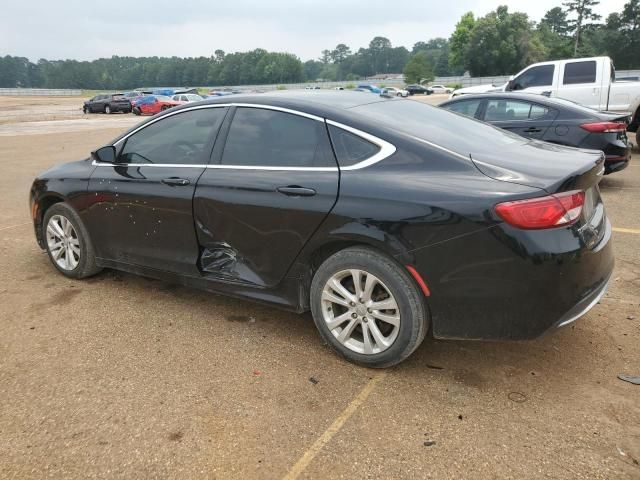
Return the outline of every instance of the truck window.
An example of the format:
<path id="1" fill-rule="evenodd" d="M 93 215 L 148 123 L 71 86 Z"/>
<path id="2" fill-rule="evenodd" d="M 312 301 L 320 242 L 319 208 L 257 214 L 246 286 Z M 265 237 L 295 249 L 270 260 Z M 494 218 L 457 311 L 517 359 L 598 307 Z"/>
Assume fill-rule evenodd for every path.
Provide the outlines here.
<path id="1" fill-rule="evenodd" d="M 583 61 L 581 62 L 573 62 L 565 64 L 563 81 L 563 85 L 574 84 L 594 83 L 596 80 L 596 61 Z"/>
<path id="2" fill-rule="evenodd" d="M 553 77 L 555 66 L 553 65 L 543 65 L 530 68 L 519 76 L 515 78 L 513 85 L 513 90 L 522 90 L 530 87 L 539 86 L 551 86 L 553 81 Z"/>

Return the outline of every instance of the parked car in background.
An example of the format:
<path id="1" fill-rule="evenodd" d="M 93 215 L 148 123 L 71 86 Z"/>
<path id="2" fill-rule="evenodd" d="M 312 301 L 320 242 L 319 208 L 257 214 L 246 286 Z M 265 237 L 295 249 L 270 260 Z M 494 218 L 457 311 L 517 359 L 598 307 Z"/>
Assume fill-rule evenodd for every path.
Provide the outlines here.
<path id="1" fill-rule="evenodd" d="M 369 92 L 379 94 L 383 91 L 378 87 L 374 85 L 368 84 L 358 84 L 357 89 L 369 91 Z"/>
<path id="2" fill-rule="evenodd" d="M 605 153 L 605 175 L 627 167 L 631 154 L 631 148 L 627 138 L 626 130 L 630 119 L 630 113 L 623 114 L 597 111 L 567 100 L 523 93 L 490 93 L 486 94 L 457 97 L 440 105 L 445 109 L 487 122 L 525 137 L 571 147 L 600 150 Z"/>
<path id="3" fill-rule="evenodd" d="M 89 100 L 84 102 L 83 107 L 83 111 L 85 114 L 90 113 L 103 113 L 110 114 L 116 112 L 130 113 L 132 109 L 130 101 L 121 94 L 101 94 L 94 97 Z"/>
<path id="4" fill-rule="evenodd" d="M 230 89 L 231 88 L 226 88 L 224 89 L 217 90 L 215 89 L 210 91 L 208 95 L 213 97 L 220 96 L 224 96 L 237 94 L 242 93 L 240 90 Z"/>
<path id="5" fill-rule="evenodd" d="M 316 92 L 294 91 L 216 99 L 172 109 L 126 132 L 84 160 L 56 166 L 35 178 L 29 196 L 36 240 L 60 274 L 75 280 L 97 274 L 105 266 L 223 294 L 271 303 L 301 313 L 310 310 L 322 338 L 343 357 L 367 367 L 387 367 L 401 362 L 415 351 L 428 333 L 438 338 L 473 339 L 529 339 L 572 323 L 596 305 L 606 290 L 614 265 L 611 227 L 598 188 L 604 161 L 602 153 L 530 141 L 486 124 L 423 103 L 356 93 L 327 90 Z M 213 334 L 207 342 L 226 341 Z"/>
<path id="6" fill-rule="evenodd" d="M 320 86 L 316 85 L 314 86 L 306 86 L 305 89 L 308 90 L 320 90 L 321 88 Z"/>
<path id="7" fill-rule="evenodd" d="M 334 87 L 334 90 L 342 90 L 346 89 L 342 86 L 338 86 Z"/>
<path id="8" fill-rule="evenodd" d="M 131 101 L 132 101 L 136 98 L 147 95 L 143 92 L 139 91 L 129 91 L 131 92 L 127 92 L 123 93 L 123 96 Z"/>
<path id="9" fill-rule="evenodd" d="M 431 95 L 434 91 L 428 87 L 425 87 L 421 85 L 417 84 L 411 84 L 406 86 L 406 89 L 409 93 L 409 95 L 414 95 L 418 94 Z"/>
<path id="10" fill-rule="evenodd" d="M 512 77 L 510 81 L 501 86 L 485 85 L 459 89 L 452 92 L 452 96 L 480 93 L 491 91 L 521 91 L 566 99 L 600 111 L 611 111 L 623 113 L 630 112 L 632 117 L 628 130 L 636 133 L 637 141 L 640 145 L 640 82 L 626 81 L 616 81 L 615 70 L 612 60 L 608 57 L 592 57 L 536 63 L 527 67 Z"/>
<path id="11" fill-rule="evenodd" d="M 181 94 L 179 95 L 175 95 L 171 98 L 175 101 L 180 103 L 181 104 L 185 103 L 201 101 L 205 99 L 201 96 L 197 94 Z"/>
<path id="12" fill-rule="evenodd" d="M 393 96 L 403 97 L 405 98 L 409 96 L 409 92 L 408 91 L 404 89 L 400 89 L 393 87 L 386 87 L 382 89 L 382 94 Z"/>
<path id="13" fill-rule="evenodd" d="M 133 107 L 133 113 L 137 115 L 154 115 L 160 112 L 182 104 L 169 97 L 160 95 L 154 95 L 140 98 Z"/>
<path id="14" fill-rule="evenodd" d="M 438 94 L 448 94 L 452 92 L 453 90 L 452 88 L 446 87 L 442 85 L 433 85 L 429 86 L 433 93 Z"/>

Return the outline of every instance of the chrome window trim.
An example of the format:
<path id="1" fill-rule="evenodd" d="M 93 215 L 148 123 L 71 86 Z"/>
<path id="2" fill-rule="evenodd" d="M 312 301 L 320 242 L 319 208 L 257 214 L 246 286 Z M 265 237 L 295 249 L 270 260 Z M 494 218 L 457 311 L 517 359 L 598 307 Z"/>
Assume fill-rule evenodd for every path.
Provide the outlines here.
<path id="1" fill-rule="evenodd" d="M 237 107 L 260 108 L 288 113 L 335 126 L 362 138 L 380 147 L 379 151 L 372 156 L 356 164 L 345 167 L 310 167 L 264 166 L 222 165 L 200 164 L 168 164 L 128 163 L 108 163 L 92 161 L 92 166 L 103 167 L 154 167 L 224 169 L 278 171 L 307 171 L 330 172 L 358 170 L 374 164 L 396 153 L 396 147 L 392 144 L 368 133 L 338 122 L 303 112 L 287 108 L 269 105 L 232 102 L 218 104 L 198 105 L 165 114 L 158 118 L 150 120 L 132 131 L 112 145 L 117 146 L 139 131 L 167 117 L 182 113 L 201 109 L 231 107 Z"/>

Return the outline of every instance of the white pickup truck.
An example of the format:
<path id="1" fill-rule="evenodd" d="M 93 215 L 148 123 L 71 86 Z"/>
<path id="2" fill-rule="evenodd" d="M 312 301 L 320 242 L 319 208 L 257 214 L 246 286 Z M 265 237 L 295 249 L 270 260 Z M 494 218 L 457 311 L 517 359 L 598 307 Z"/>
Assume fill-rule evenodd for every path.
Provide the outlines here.
<path id="1" fill-rule="evenodd" d="M 616 112 L 628 112 L 633 116 L 628 130 L 636 133 L 637 142 L 640 146 L 640 82 L 616 81 L 614 65 L 610 57 L 593 57 L 576 59 L 542 62 L 531 65 L 512 77 L 509 82 L 501 86 L 485 85 L 459 89 L 452 92 L 452 97 L 465 94 L 482 93 L 494 91 L 523 91 L 567 99 L 597 110 L 606 110 Z"/>

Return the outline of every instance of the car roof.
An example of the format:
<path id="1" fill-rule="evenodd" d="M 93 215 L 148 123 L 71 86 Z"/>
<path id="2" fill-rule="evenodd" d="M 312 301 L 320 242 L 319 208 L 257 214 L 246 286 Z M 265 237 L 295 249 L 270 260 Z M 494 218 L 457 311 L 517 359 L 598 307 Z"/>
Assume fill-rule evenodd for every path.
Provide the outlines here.
<path id="1" fill-rule="evenodd" d="M 250 103 L 270 105 L 294 109 L 300 109 L 306 112 L 321 115 L 325 113 L 344 111 L 366 104 L 393 100 L 385 97 L 363 94 L 346 90 L 338 90 L 296 90 L 254 94 L 241 94 L 206 100 L 203 104 L 230 103 Z"/>

